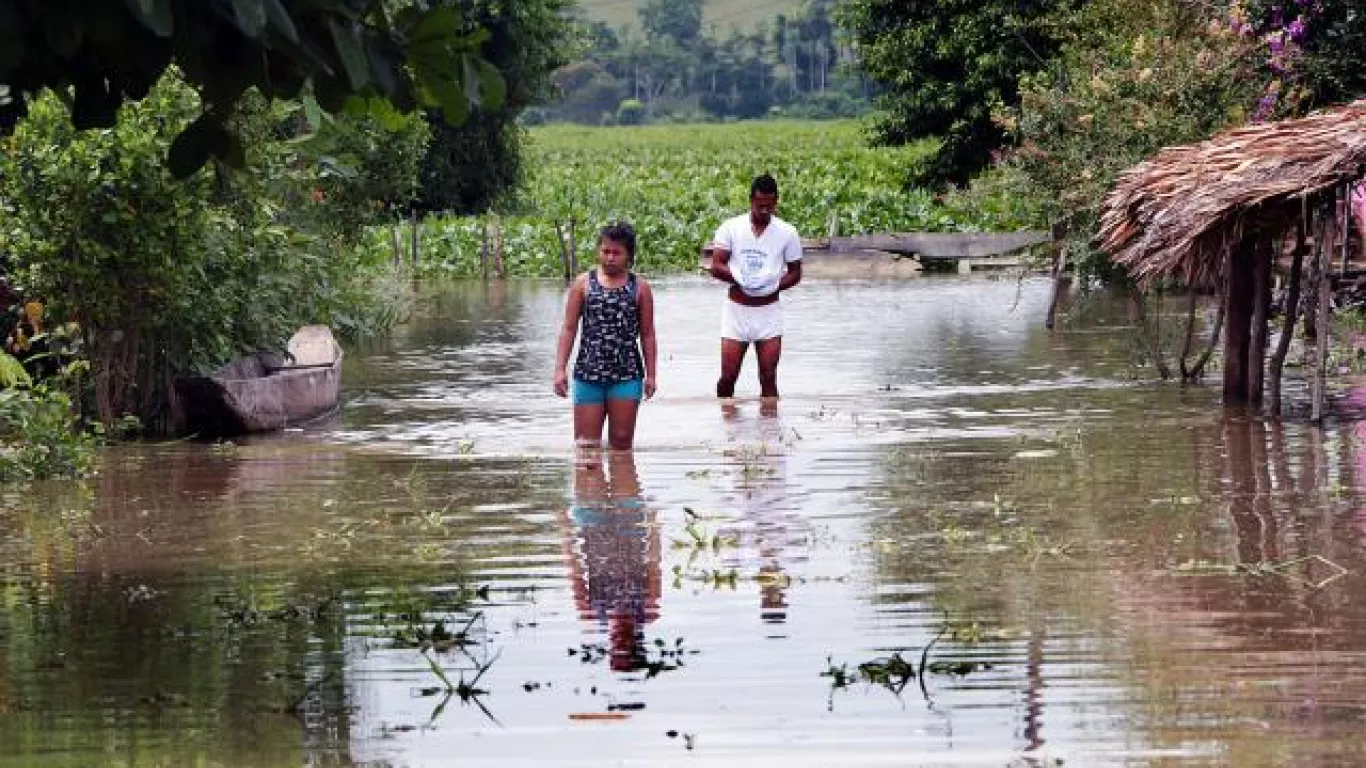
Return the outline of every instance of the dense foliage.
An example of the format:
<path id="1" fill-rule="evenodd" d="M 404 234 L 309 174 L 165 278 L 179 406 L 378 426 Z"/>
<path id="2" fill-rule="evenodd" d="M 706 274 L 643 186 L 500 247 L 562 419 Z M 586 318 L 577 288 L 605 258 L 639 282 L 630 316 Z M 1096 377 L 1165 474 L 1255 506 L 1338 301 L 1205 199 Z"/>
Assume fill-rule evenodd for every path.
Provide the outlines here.
<path id="1" fill-rule="evenodd" d="M 375 282 L 385 280 L 387 259 L 361 260 L 363 253 L 349 246 L 361 229 L 349 217 L 376 205 L 351 186 L 372 183 L 403 186 L 384 171 L 351 170 L 329 156 L 318 162 L 300 141 L 282 140 L 302 118 L 298 108 L 249 97 L 232 120 L 231 129 L 249 140 L 248 173 L 202 170 L 184 180 L 174 180 L 162 160 L 175 138 L 201 111 L 201 102 L 189 85 L 173 75 L 160 83 L 140 102 L 124 105 L 112 129 L 80 132 L 73 126 L 68 110 L 54 94 L 37 98 L 0 151 L 0 199 L 7 208 L 0 247 L 12 259 L 12 279 L 27 297 L 45 302 L 53 322 L 75 321 L 92 364 L 95 410 L 105 424 L 132 413 L 153 427 L 163 426 L 170 410 L 170 381 L 176 373 L 215 366 L 245 351 L 278 346 L 302 323 L 324 322 L 346 332 L 384 324 L 390 306 L 378 300 Z M 346 145 L 364 155 L 363 129 L 333 134 L 331 147 Z M 414 173 L 422 144 L 410 142 L 408 165 Z M 381 146 L 401 156 L 404 141 L 388 141 Z"/>
<path id="2" fill-rule="evenodd" d="M 95 435 L 80 428 L 73 402 L 67 388 L 84 370 L 84 361 L 77 361 L 65 367 L 49 382 L 36 384 L 19 361 L 6 353 L 0 353 L 0 455 L 0 483 L 46 479 L 51 477 L 84 475 L 91 469 L 96 445 Z"/>
<path id="3" fill-rule="evenodd" d="M 579 263 L 591 262 L 596 228 L 613 219 L 628 219 L 640 232 L 639 267 L 650 272 L 694 269 L 700 248 L 722 219 L 745 211 L 751 177 L 771 171 L 781 184 L 781 215 L 808 237 L 826 235 L 833 214 L 841 234 L 918 230 L 939 231 L 1018 228 L 1026 222 L 1025 201 L 1003 197 L 988 205 L 955 208 L 956 199 L 946 203 L 923 191 L 904 190 L 900 184 L 902 168 L 933 149 L 928 143 L 892 148 L 868 148 L 854 122 L 763 121 L 738 127 L 715 125 L 616 127 L 545 126 L 531 130 L 528 162 L 531 172 L 518 200 L 504 216 L 428 218 L 423 227 L 421 269 L 428 274 L 475 275 L 481 272 L 480 253 L 486 227 L 496 218 L 503 231 L 508 271 L 513 274 L 552 275 L 563 271 L 559 234 L 574 222 Z M 370 247 L 378 252 L 386 248 L 388 233 L 374 231 Z"/>
<path id="4" fill-rule="evenodd" d="M 1020 78 L 1048 66 L 1062 40 L 1052 15 L 1081 4 L 1081 0 L 851 0 L 840 7 L 841 20 L 855 36 L 861 68 L 885 89 L 878 102 L 881 109 L 873 134 L 878 143 L 898 144 L 930 137 L 942 140 L 937 153 L 921 166 L 911 169 L 910 181 L 933 186 L 964 183 L 989 165 L 995 152 L 1010 143 L 1009 133 L 992 113 L 1018 107 Z"/>
<path id="5" fill-rule="evenodd" d="M 1064 20 L 1071 33 L 1053 69 L 1022 79 L 1019 121 L 1011 114 L 997 116 L 1000 123 L 1023 142 L 1007 163 L 1023 172 L 1029 187 L 1023 192 L 1038 198 L 1048 219 L 1065 225 L 1070 259 L 1084 275 L 1109 276 L 1107 261 L 1091 247 L 1100 202 L 1120 172 L 1167 146 L 1198 141 L 1248 118 L 1262 82 L 1254 62 L 1253 47 L 1209 11 L 1180 0 L 1111 0 L 1091 5 Z"/>
<path id="6" fill-rule="evenodd" d="M 462 0 L 459 7 L 468 24 L 487 31 L 487 38 L 481 43 L 480 54 L 506 75 L 507 96 L 501 104 L 475 108 L 465 122 L 453 126 L 434 111 L 428 113 L 433 137 L 423 162 L 419 205 L 425 211 L 483 212 L 514 188 L 521 177 L 522 134 L 516 122 L 525 108 L 552 96 L 551 72 L 569 61 L 573 36 L 567 12 L 572 0 L 520 0 L 514 4 L 495 0 Z"/>
<path id="7" fill-rule="evenodd" d="M 0 0 L 0 83 L 7 89 L 0 99 L 0 133 L 9 132 L 46 88 L 71 93 L 70 118 L 78 128 L 112 128 L 124 102 L 144 98 L 173 63 L 202 96 L 199 114 L 181 125 L 169 148 L 169 163 L 179 176 L 187 176 L 212 157 L 240 168 L 245 162 L 245 146 L 226 125 L 239 99 L 253 87 L 269 97 L 296 98 L 309 82 L 320 106 L 329 112 L 377 113 L 395 106 L 406 112 L 418 104 L 439 108 L 451 123 L 463 120 L 471 104 L 499 105 L 506 87 L 497 69 L 478 54 L 485 32 L 465 23 L 458 6 L 440 4 L 358 3 L 351 0 L 238 0 L 204 3 L 180 0 L 81 3 Z"/>
<path id="8" fill-rule="evenodd" d="M 1363 64 L 1363 54 L 1366 50 L 1366 9 L 1356 0 L 1229 0 L 1220 10 L 1220 24 L 1254 47 L 1265 82 L 1255 115 L 1257 119 L 1299 114 L 1312 109 L 1348 101 L 1366 95 L 1366 68 Z"/>
<path id="9" fill-rule="evenodd" d="M 703 0 L 651 0 L 641 5 L 639 25 L 613 28 L 600 21 L 580 21 L 585 54 L 554 74 L 562 98 L 531 115 L 533 120 L 569 121 L 590 124 L 612 124 L 625 118 L 635 122 L 666 121 L 684 122 L 724 118 L 753 118 L 775 115 L 795 117 L 851 117 L 867 109 L 867 84 L 853 67 L 853 51 L 832 20 L 835 0 L 809 0 L 793 13 L 777 13 L 748 31 L 728 26 L 726 34 L 704 24 Z"/>

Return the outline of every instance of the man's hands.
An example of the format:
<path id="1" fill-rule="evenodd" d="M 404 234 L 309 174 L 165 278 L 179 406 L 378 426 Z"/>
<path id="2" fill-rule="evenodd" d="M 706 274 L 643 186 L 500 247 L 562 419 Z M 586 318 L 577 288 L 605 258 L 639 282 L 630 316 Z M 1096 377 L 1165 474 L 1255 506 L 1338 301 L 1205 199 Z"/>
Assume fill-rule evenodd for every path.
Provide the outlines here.
<path id="1" fill-rule="evenodd" d="M 652 375 L 644 377 L 644 394 L 646 399 L 652 399 L 656 391 L 656 378 Z"/>

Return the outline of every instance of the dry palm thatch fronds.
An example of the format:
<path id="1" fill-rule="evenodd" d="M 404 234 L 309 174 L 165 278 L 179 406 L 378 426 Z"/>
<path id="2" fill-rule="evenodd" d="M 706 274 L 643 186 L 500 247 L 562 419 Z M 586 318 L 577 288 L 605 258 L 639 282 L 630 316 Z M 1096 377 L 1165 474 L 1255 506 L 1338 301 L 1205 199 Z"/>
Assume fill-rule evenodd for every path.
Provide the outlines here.
<path id="1" fill-rule="evenodd" d="M 1300 216 L 1302 201 L 1344 182 L 1360 179 L 1366 166 L 1366 99 L 1298 119 L 1249 126 L 1227 132 L 1199 144 L 1165 149 L 1152 158 L 1124 172 L 1103 202 L 1098 240 L 1100 247 L 1142 284 L 1162 276 L 1178 276 L 1193 285 L 1213 285 L 1225 269 L 1225 255 L 1250 227 L 1266 233 L 1278 233 Z"/>

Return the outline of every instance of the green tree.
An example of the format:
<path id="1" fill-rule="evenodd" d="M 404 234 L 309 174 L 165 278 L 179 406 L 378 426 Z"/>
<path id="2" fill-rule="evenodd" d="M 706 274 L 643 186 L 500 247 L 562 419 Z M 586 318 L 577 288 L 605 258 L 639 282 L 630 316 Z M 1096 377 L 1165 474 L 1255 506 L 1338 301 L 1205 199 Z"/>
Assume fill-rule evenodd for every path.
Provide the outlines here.
<path id="1" fill-rule="evenodd" d="M 455 5 L 471 30 L 482 29 L 485 36 L 478 53 L 507 76 L 508 88 L 503 102 L 475 108 L 469 119 L 458 125 L 451 124 L 435 112 L 429 112 L 433 138 L 422 166 L 420 206 L 423 210 L 447 210 L 463 213 L 483 212 L 508 193 L 520 179 L 522 134 L 516 121 L 524 108 L 549 99 L 553 92 L 552 72 L 568 63 L 577 43 L 568 13 L 572 0 L 456 0 Z"/>
<path id="2" fill-rule="evenodd" d="M 671 39 L 683 48 L 694 48 L 701 39 L 703 0 L 647 0 L 638 10 L 642 25 L 647 36 L 654 40 Z"/>
<path id="3" fill-rule="evenodd" d="M 283 140 L 301 120 L 298 105 L 269 101 L 252 91 L 244 95 L 225 129 L 243 137 L 245 174 L 198 172 L 183 180 L 174 180 L 163 159 L 176 137 L 203 112 L 199 94 L 172 71 L 139 102 L 124 104 L 112 130 L 78 131 L 67 106 L 52 92 L 33 100 L 25 117 L 0 144 L 0 200 L 6 201 L 5 227 L 0 229 L 0 252 L 11 254 L 13 280 L 26 296 L 46 302 L 51 325 L 74 321 L 91 362 L 95 411 L 106 424 L 132 413 L 155 431 L 168 426 L 170 383 L 177 373 L 213 368 L 240 353 L 279 346 L 302 324 L 321 322 L 349 335 L 373 330 L 392 320 L 375 284 L 387 274 L 386 263 L 353 246 L 360 228 L 347 219 L 363 194 L 350 194 L 303 141 Z M 353 135 L 382 129 L 355 127 L 332 143 L 362 155 L 368 143 Z M 409 179 L 381 179 L 395 188 L 413 185 Z M 350 183 L 363 190 L 367 176 L 358 173 Z M 397 164 L 375 174 L 393 173 Z"/>
<path id="4" fill-rule="evenodd" d="M 295 98 L 309 82 L 320 106 L 331 113 L 379 110 L 383 101 L 405 112 L 419 105 L 439 108 L 447 121 L 460 123 L 473 103 L 496 107 L 507 89 L 498 69 L 478 54 L 486 33 L 465 20 L 457 6 L 407 6 L 390 14 L 391 4 L 333 0 L 237 0 L 204 3 L 197 0 L 138 0 L 84 3 L 0 0 L 0 112 L 0 134 L 11 131 L 36 97 L 49 87 L 69 94 L 71 119 L 78 128 L 112 127 L 122 103 L 143 99 L 172 63 L 202 96 L 202 113 L 182 129 L 169 149 L 169 165 L 180 176 L 187 176 L 212 157 L 239 168 L 245 163 L 242 142 L 226 127 L 237 101 L 252 87 L 271 98 Z"/>
<path id="5" fill-rule="evenodd" d="M 1061 49 L 1055 69 L 1023 78 L 1018 124 L 1012 115 L 1003 118 L 1006 127 L 1020 138 L 1020 147 L 1009 156 L 1007 167 L 1024 172 L 1029 188 L 1022 193 L 1040 201 L 1052 222 L 1065 224 L 1070 261 L 1084 277 L 1114 278 L 1108 260 L 1091 246 L 1097 225 L 1099 204 L 1120 173 L 1167 146 L 1193 143 L 1248 119 L 1261 86 L 1253 42 L 1231 31 L 1216 12 L 1179 0 L 1105 0 L 1064 18 L 1070 37 Z"/>
<path id="6" fill-rule="evenodd" d="M 854 36 L 863 70 L 885 89 L 879 101 L 882 111 L 872 131 L 878 143 L 897 145 L 928 137 L 943 140 L 940 150 L 928 165 L 912 169 L 911 181 L 939 186 L 948 183 L 962 184 L 987 166 L 995 152 L 1010 142 L 1008 133 L 993 117 L 993 111 L 1018 107 L 1020 77 L 1047 67 L 1061 42 L 1051 16 L 1080 4 L 1083 0 L 850 0 L 838 9 L 840 19 Z"/>

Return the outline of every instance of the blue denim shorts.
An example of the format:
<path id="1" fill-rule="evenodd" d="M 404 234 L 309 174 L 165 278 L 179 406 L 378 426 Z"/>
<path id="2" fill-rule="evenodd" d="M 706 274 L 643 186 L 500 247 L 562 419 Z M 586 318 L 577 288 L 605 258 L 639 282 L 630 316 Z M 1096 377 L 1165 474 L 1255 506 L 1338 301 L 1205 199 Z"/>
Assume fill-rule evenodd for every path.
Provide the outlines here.
<path id="1" fill-rule="evenodd" d="M 603 404 L 608 400 L 633 400 L 640 401 L 643 397 L 643 379 L 639 378 L 613 383 L 602 383 L 590 382 L 575 378 L 572 383 L 572 392 L 573 402 L 580 405 Z"/>

